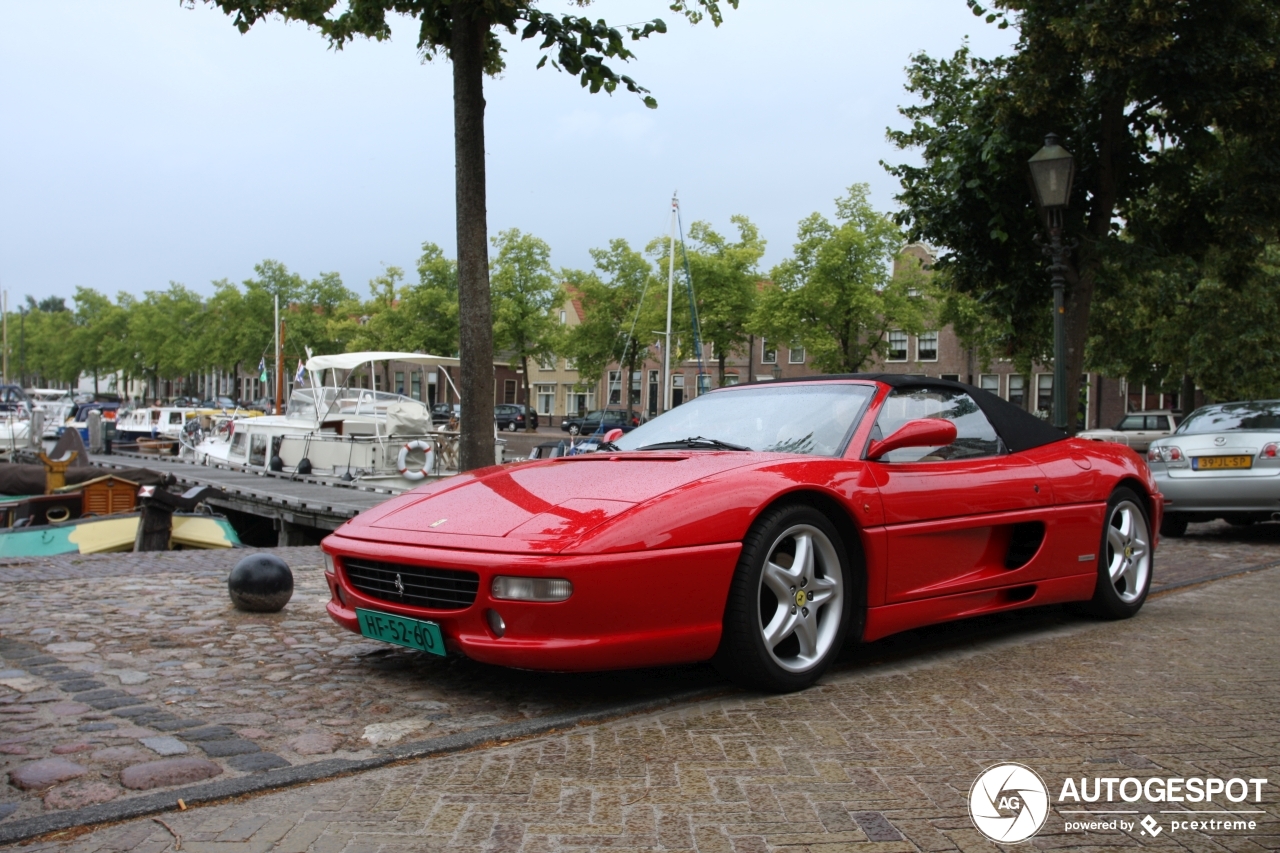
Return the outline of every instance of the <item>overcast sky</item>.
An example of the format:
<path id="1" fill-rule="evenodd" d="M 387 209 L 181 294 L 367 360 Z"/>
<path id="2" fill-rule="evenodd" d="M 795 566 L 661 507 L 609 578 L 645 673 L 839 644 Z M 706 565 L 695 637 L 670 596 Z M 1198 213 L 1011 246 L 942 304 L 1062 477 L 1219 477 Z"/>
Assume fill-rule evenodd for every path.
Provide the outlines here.
<path id="1" fill-rule="evenodd" d="M 401 18 L 389 43 L 358 42 L 337 53 L 314 31 L 272 20 L 241 36 L 223 14 L 202 4 L 190 11 L 170 0 L 0 0 L 0 282 L 13 305 L 25 295 L 71 297 L 77 285 L 138 294 L 176 281 L 208 294 L 213 280 L 252 278 L 254 264 L 269 257 L 308 277 L 334 270 L 361 296 L 385 263 L 404 267 L 411 279 L 422 241 L 434 241 L 455 257 L 451 77 L 447 62 L 420 63 L 412 23 Z M 589 268 L 589 250 L 620 236 L 639 247 L 667 230 L 670 194 L 678 189 L 684 224 L 703 219 L 728 233 L 732 214 L 747 214 L 770 242 L 764 270 L 788 256 L 799 220 L 815 210 L 831 216 L 834 198 L 855 181 L 871 184 L 873 204 L 888 212 L 896 186 L 878 163 L 905 159 L 885 141 L 886 126 L 903 124 L 895 108 L 906 100 L 904 68 L 915 51 L 948 56 L 968 35 L 976 53 L 1007 54 L 1015 34 L 982 23 L 961 0 L 744 0 L 719 29 L 677 21 L 662 0 L 600 0 L 586 11 L 617 25 L 664 16 L 671 31 L 634 46 L 639 58 L 621 69 L 651 90 L 661 106 L 651 111 L 630 93 L 590 95 L 566 74 L 534 67 L 539 55 L 533 45 L 510 38 L 505 75 L 487 82 L 488 229 L 530 231 L 550 243 L 556 266 Z"/>

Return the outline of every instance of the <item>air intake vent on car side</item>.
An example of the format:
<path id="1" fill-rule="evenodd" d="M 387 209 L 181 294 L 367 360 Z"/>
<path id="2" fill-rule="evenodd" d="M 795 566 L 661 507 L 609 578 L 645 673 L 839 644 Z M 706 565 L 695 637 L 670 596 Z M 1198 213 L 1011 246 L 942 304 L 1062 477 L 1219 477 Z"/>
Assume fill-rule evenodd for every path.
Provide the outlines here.
<path id="1" fill-rule="evenodd" d="M 1030 521 L 1013 524 L 1009 545 L 1004 564 L 1007 569 L 1015 569 L 1027 564 L 1033 558 L 1040 548 L 1043 542 L 1045 533 L 1045 524 L 1040 521 Z"/>
<path id="2" fill-rule="evenodd" d="M 353 558 L 342 558 L 342 568 L 354 588 L 368 596 L 392 603 L 400 603 L 432 609 L 457 610 L 469 607 L 475 600 L 479 584 L 479 576 L 476 572 L 426 567 Z"/>

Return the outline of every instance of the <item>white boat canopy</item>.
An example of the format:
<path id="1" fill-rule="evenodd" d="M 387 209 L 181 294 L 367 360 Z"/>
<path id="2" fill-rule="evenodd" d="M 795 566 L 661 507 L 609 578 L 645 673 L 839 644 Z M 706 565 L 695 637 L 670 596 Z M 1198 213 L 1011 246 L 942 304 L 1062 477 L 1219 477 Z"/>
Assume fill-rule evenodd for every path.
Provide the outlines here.
<path id="1" fill-rule="evenodd" d="M 345 370 L 353 370 L 371 362 L 386 361 L 395 361 L 425 365 L 459 365 L 460 359 L 419 353 L 398 352 L 364 351 L 327 355 L 312 356 L 305 364 L 306 371 L 316 373 L 328 369 Z"/>

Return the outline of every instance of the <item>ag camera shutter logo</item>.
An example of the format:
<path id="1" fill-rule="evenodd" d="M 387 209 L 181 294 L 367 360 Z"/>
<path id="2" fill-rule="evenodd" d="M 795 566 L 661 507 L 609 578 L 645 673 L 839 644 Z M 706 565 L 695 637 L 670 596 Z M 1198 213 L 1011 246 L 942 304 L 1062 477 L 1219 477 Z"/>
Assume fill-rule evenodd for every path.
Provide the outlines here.
<path id="1" fill-rule="evenodd" d="M 987 768 L 975 781 L 969 794 L 969 813 L 974 826 L 991 841 L 999 843 L 1019 843 L 1034 836 L 1044 825 L 1049 812 L 1049 798 L 1046 785 L 1037 773 L 1024 765 L 1013 763 L 1003 763 Z"/>

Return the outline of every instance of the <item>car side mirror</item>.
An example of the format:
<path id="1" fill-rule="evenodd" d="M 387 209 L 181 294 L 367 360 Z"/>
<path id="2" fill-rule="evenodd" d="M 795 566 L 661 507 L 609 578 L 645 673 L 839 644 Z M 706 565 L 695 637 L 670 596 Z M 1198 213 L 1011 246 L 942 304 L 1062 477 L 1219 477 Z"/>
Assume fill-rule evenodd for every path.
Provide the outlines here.
<path id="1" fill-rule="evenodd" d="M 952 444 L 957 439 L 957 429 L 953 422 L 940 418 L 928 418 L 908 421 L 888 437 L 880 441 L 873 442 L 867 454 L 867 460 L 878 460 L 891 451 L 908 447 L 925 447 L 944 446 Z"/>
<path id="2" fill-rule="evenodd" d="M 604 443 L 611 443 L 623 435 L 623 430 L 620 428 L 614 428 L 607 432 L 604 437 Z"/>

